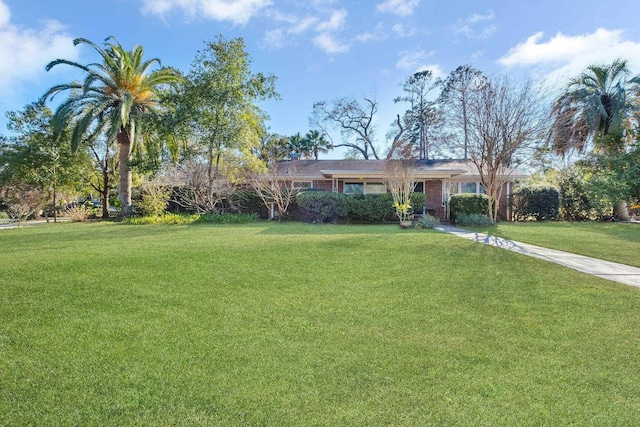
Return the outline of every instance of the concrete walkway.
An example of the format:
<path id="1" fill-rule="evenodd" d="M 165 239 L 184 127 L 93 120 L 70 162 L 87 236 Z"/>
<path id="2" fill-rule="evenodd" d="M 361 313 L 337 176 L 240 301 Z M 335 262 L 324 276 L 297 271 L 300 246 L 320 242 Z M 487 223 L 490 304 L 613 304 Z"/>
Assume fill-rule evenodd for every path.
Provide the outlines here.
<path id="1" fill-rule="evenodd" d="M 556 250 L 519 242 L 462 229 L 451 226 L 439 226 L 435 229 L 467 239 L 541 259 L 574 269 L 581 272 L 609 280 L 640 288 L 640 268 Z"/>
<path id="2" fill-rule="evenodd" d="M 18 228 L 18 222 L 14 220 L 0 220 L 0 230 L 13 229 Z M 49 223 L 53 224 L 53 218 L 49 218 L 49 221 L 44 219 L 40 220 L 34 220 L 24 221 L 21 226 L 29 226 L 40 225 Z M 58 217 L 58 222 L 68 222 L 70 218 L 64 217 Z"/>

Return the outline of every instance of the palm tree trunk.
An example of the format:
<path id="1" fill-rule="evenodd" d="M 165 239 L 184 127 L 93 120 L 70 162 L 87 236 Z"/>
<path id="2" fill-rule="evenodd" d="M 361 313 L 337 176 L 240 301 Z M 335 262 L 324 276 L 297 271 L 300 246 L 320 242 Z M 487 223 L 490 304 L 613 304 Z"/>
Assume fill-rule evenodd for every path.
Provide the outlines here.
<path id="1" fill-rule="evenodd" d="M 618 221 L 629 221 L 630 219 L 628 206 L 626 202 L 619 202 L 614 204 L 614 215 Z"/>
<path id="2" fill-rule="evenodd" d="M 122 205 L 122 216 L 130 216 L 132 213 L 131 190 L 132 184 L 131 171 L 129 165 L 131 149 L 131 144 L 128 132 L 124 129 L 121 129 L 117 136 L 119 144 L 119 176 L 120 180 L 119 187 L 119 199 Z"/>

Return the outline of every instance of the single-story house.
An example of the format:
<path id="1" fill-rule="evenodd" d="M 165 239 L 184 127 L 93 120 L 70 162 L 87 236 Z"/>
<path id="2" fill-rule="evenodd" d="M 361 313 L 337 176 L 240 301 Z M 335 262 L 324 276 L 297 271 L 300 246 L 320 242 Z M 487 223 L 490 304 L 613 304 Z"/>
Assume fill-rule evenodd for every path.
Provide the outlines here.
<path id="1" fill-rule="evenodd" d="M 386 160 L 286 160 L 278 163 L 278 174 L 284 178 L 293 180 L 294 188 L 300 189 L 311 188 L 347 194 L 380 194 L 388 192 L 385 184 L 386 170 Z M 416 182 L 415 191 L 424 193 L 426 197 L 426 212 L 443 220 L 449 219 L 449 199 L 453 193 L 472 193 L 479 194 L 483 192 L 477 167 L 469 160 L 417 160 L 414 165 L 414 174 Z M 512 171 L 504 177 L 505 182 L 500 203 L 500 217 L 511 218 L 507 201 L 515 181 L 528 177 L 516 171 Z"/>

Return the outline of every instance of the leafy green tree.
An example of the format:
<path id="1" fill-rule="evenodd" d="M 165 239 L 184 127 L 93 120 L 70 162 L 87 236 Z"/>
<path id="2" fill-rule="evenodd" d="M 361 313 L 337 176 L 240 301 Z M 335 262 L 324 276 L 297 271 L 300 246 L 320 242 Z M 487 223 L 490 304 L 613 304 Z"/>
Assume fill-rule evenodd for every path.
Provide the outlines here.
<path id="1" fill-rule="evenodd" d="M 442 116 L 441 111 L 437 109 L 434 101 L 429 99 L 429 95 L 432 90 L 436 88 L 436 84 L 433 79 L 433 75 L 430 70 L 426 70 L 415 73 L 406 79 L 403 85 L 404 96 L 395 98 L 394 102 L 404 102 L 409 104 L 409 107 L 404 114 L 404 126 L 406 130 L 406 138 L 409 144 L 411 152 L 417 152 L 417 158 L 422 159 L 428 159 L 432 143 L 434 131 L 442 122 Z"/>
<path id="2" fill-rule="evenodd" d="M 324 134 L 319 131 L 314 129 L 306 133 L 304 137 L 305 144 L 309 151 L 312 153 L 315 160 L 318 160 L 319 153 L 326 153 L 333 148 L 331 142 L 326 139 Z"/>
<path id="3" fill-rule="evenodd" d="M 629 106 L 627 92 L 637 79 L 627 79 L 630 73 L 626 60 L 618 59 L 608 65 L 591 65 L 577 77 L 571 79 L 565 90 L 555 101 L 552 108 L 552 123 L 550 131 L 550 139 L 553 150 L 561 155 L 574 150 L 581 152 L 588 148 L 598 151 L 616 151 L 621 149 Z"/>
<path id="4" fill-rule="evenodd" d="M 267 116 L 258 103 L 265 100 L 280 98 L 275 89 L 276 76 L 251 72 L 251 60 L 242 38 L 227 40 L 220 35 L 216 41 L 207 43 L 205 49 L 198 52 L 185 82 L 174 101 L 176 105 L 176 114 L 179 119 L 181 136 L 202 149 L 191 151 L 192 157 L 203 158 L 207 169 L 207 178 L 211 186 L 222 174 L 233 180 L 238 177 L 230 176 L 239 167 L 253 169 L 260 167 L 255 154 L 259 147 Z"/>
<path id="5" fill-rule="evenodd" d="M 91 169 L 88 153 L 84 150 L 72 150 L 68 142 L 69 131 L 54 133 L 52 125 L 52 112 L 42 103 L 33 103 L 26 106 L 20 111 L 11 111 L 6 114 L 8 121 L 7 127 L 14 135 L 10 137 L 3 137 L 0 146 L 0 183 L 5 186 L 11 186 L 15 188 L 28 188 L 50 194 L 55 222 L 57 220 L 58 193 L 63 192 L 78 192 L 85 184 L 82 177 Z"/>
<path id="6" fill-rule="evenodd" d="M 145 133 L 140 117 L 158 108 L 158 97 L 160 90 L 168 85 L 177 85 L 181 80 L 179 73 L 172 68 L 160 68 L 152 71 L 152 67 L 161 63 L 158 58 L 147 60 L 143 58 L 144 52 L 142 46 L 135 46 L 128 52 L 115 38 L 110 37 L 105 40 L 105 49 L 84 38 L 74 39 L 74 45 L 85 44 L 93 48 L 99 55 L 101 62 L 96 62 L 85 65 L 63 59 L 54 60 L 47 65 L 47 71 L 60 64 L 71 66 L 80 70 L 85 74 L 84 81 L 67 83 L 54 86 L 43 95 L 43 99 L 55 97 L 58 93 L 69 92 L 69 97 L 61 103 L 55 111 L 54 122 L 58 133 L 67 126 L 72 126 L 71 147 L 76 148 L 85 142 L 93 140 L 104 132 L 108 144 L 115 140 L 119 145 L 119 195 L 124 215 L 131 214 L 131 171 L 130 166 L 132 145 L 142 144 Z"/>
<path id="7" fill-rule="evenodd" d="M 273 161 L 285 160 L 289 154 L 289 138 L 275 133 L 270 133 L 265 130 L 260 137 L 259 146 L 254 149 L 254 155 L 266 164 L 268 164 Z"/>
<path id="8" fill-rule="evenodd" d="M 448 123 L 448 127 L 452 134 L 452 140 L 456 142 L 458 147 L 462 147 L 464 159 L 468 159 L 469 153 L 469 126 L 470 114 L 469 110 L 472 97 L 483 89 L 488 83 L 488 78 L 483 72 L 468 65 L 464 65 L 458 67 L 449 74 L 446 79 L 438 81 L 438 85 L 442 88 L 440 95 L 437 102 L 445 112 L 445 116 Z"/>
<path id="9" fill-rule="evenodd" d="M 613 156 L 620 160 L 620 153 L 624 152 L 630 135 L 628 131 L 633 105 L 630 101 L 629 92 L 640 79 L 637 77 L 629 79 L 630 72 L 626 60 L 618 59 L 610 64 L 591 65 L 577 77 L 570 80 L 564 92 L 556 100 L 551 110 L 552 120 L 550 135 L 550 141 L 553 152 L 564 155 L 572 151 L 583 152 L 592 152 L 597 155 Z M 614 212 L 622 219 L 629 219 L 625 201 L 619 200 L 614 205 Z"/>

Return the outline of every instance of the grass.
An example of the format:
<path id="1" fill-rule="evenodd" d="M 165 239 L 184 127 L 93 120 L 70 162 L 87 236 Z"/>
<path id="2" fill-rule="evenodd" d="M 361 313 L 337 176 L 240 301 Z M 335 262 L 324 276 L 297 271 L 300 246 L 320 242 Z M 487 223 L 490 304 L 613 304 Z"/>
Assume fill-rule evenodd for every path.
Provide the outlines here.
<path id="1" fill-rule="evenodd" d="M 494 226 L 473 229 L 501 237 L 523 242 L 625 264 L 640 267 L 640 224 L 630 223 L 582 222 L 523 222 L 519 223 L 507 222 L 501 222 Z"/>
<path id="2" fill-rule="evenodd" d="M 582 425 L 640 425 L 640 291 L 537 260 L 433 231 L 400 230 L 397 226 L 324 226 L 300 224 L 273 224 L 168 226 L 100 223 L 92 224 L 60 224 L 0 232 L 0 425 Z"/>

